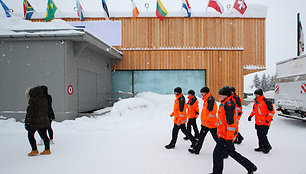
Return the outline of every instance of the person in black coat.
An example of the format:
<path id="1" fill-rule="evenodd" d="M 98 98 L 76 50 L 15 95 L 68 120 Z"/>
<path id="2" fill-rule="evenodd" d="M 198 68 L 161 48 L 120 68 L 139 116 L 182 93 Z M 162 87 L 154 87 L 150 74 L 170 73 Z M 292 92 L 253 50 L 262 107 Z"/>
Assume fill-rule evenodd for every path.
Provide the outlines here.
<path id="1" fill-rule="evenodd" d="M 52 106 L 52 99 L 51 95 L 48 94 L 48 87 L 46 86 L 41 86 L 41 87 L 43 90 L 44 97 L 47 101 L 48 105 L 48 117 L 50 122 L 50 126 L 47 129 L 49 135 L 50 143 L 53 143 L 53 130 L 51 126 L 52 122 L 52 120 L 56 119 L 55 118 L 55 116 Z"/>
<path id="2" fill-rule="evenodd" d="M 40 136 L 43 140 L 45 145 L 45 150 L 41 153 L 39 154 L 44 155 L 48 155 L 51 153 L 50 150 L 49 138 L 48 137 L 46 131 L 50 124 L 48 117 L 48 106 L 47 101 L 44 97 L 42 87 L 39 86 L 26 90 L 26 95 L 29 100 L 28 103 L 27 111 L 25 119 L 25 128 L 28 132 L 28 137 L 32 150 L 27 156 L 31 156 L 38 155 L 38 153 L 36 141 L 34 135 L 37 130 Z"/>

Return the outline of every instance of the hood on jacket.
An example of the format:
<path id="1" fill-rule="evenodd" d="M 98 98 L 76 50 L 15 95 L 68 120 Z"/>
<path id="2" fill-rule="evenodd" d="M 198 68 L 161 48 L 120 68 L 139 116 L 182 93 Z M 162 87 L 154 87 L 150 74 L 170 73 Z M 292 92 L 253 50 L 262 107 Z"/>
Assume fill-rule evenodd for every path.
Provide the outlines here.
<path id="1" fill-rule="evenodd" d="M 46 97 L 48 94 L 48 87 L 43 85 L 44 86 L 39 86 L 41 87 L 43 91 L 43 95 Z"/>
<path id="2" fill-rule="evenodd" d="M 40 86 L 36 86 L 38 87 L 31 88 L 29 92 L 29 94 L 30 98 L 41 97 L 43 97 L 43 90 Z"/>
<path id="3" fill-rule="evenodd" d="M 30 98 L 29 92 L 31 88 L 27 88 L 25 91 L 25 96 L 27 99 L 31 99 Z"/>

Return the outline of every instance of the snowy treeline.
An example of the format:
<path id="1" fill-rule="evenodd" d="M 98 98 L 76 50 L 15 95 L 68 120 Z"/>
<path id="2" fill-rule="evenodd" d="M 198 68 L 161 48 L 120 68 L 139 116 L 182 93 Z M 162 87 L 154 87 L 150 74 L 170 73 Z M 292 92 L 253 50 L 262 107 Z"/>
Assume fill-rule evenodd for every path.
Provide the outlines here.
<path id="1" fill-rule="evenodd" d="M 256 74 L 253 80 L 252 89 L 253 87 L 257 88 L 261 88 L 264 92 L 273 90 L 275 89 L 275 85 L 276 75 L 269 76 L 271 75 L 268 75 L 267 77 L 265 73 L 264 73 L 261 78 Z"/>

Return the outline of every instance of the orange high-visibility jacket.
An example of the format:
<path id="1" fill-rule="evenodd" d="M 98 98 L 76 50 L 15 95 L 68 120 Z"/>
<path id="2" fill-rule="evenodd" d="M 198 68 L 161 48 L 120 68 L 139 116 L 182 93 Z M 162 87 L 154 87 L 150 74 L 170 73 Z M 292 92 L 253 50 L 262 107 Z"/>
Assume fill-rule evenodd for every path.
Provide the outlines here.
<path id="1" fill-rule="evenodd" d="M 202 98 L 204 102 L 203 105 L 203 107 L 201 113 L 201 121 L 202 125 L 207 127 L 210 128 L 216 128 L 218 124 L 218 119 L 216 115 L 217 111 L 217 105 L 214 98 L 213 97 L 210 92 L 207 94 Z"/>
<path id="2" fill-rule="evenodd" d="M 182 92 L 180 95 L 176 96 L 176 99 L 174 103 L 174 112 L 171 114 L 174 115 L 174 123 L 176 124 L 178 123 L 183 124 L 187 122 L 187 115 L 186 111 L 187 105 L 185 102 L 185 98 L 182 94 Z"/>
<path id="3" fill-rule="evenodd" d="M 268 107 L 271 107 L 270 112 L 268 109 L 267 103 L 266 105 L 265 100 L 267 100 L 264 96 L 264 94 L 256 99 L 255 100 L 253 107 L 253 110 L 250 116 L 255 116 L 255 121 L 256 125 L 263 125 L 270 126 L 272 120 L 275 113 L 274 107 L 272 103 L 271 106 Z"/>
<path id="4" fill-rule="evenodd" d="M 223 138 L 226 140 L 230 140 L 234 141 L 236 138 L 238 134 L 238 128 L 237 117 L 236 106 L 234 102 L 230 96 L 223 101 L 221 103 L 219 107 L 218 114 L 219 123 L 217 129 L 217 134 L 219 138 Z"/>
<path id="5" fill-rule="evenodd" d="M 236 111 L 238 115 L 238 116 L 239 121 L 243 113 L 242 108 L 241 100 L 239 96 L 235 94 L 234 94 L 230 97 L 232 97 L 232 99 L 234 102 L 236 106 Z"/>
<path id="6" fill-rule="evenodd" d="M 188 97 L 189 101 L 188 99 L 187 106 L 188 106 L 187 108 L 188 118 L 197 118 L 199 114 L 199 106 L 197 98 L 194 96 L 190 97 Z"/>

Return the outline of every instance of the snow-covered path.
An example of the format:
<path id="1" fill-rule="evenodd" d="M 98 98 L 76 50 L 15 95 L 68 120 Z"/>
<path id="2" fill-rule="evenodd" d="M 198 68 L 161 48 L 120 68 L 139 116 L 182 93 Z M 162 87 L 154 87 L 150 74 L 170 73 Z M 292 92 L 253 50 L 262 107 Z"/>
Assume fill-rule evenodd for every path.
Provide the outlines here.
<path id="1" fill-rule="evenodd" d="M 176 148 L 171 151 L 163 147 L 170 142 L 173 119 L 168 116 L 172 111 L 174 96 L 170 95 L 160 95 L 152 93 L 142 93 L 135 98 L 122 100 L 113 107 L 111 113 L 98 117 L 88 118 L 84 117 L 59 123 L 54 121 L 53 126 L 55 134 L 55 144 L 51 146 L 52 155 L 48 156 L 29 157 L 25 155 L 30 151 L 30 146 L 27 140 L 27 135 L 22 124 L 12 119 L 6 120 L 0 120 L 0 174 L 17 174 L 24 173 L 65 174 L 69 173 L 80 174 L 86 173 L 91 174 L 184 174 L 188 173 L 197 174 L 205 174 L 211 172 L 212 166 L 212 152 L 215 144 L 209 133 L 206 138 L 200 155 L 194 155 L 187 152 L 190 142 L 182 140 L 184 134 L 180 133 Z M 244 107 L 244 113 L 240 125 L 241 134 L 245 137 L 244 143 L 235 147 L 239 152 L 253 161 L 258 167 L 257 174 L 302 174 L 306 173 L 305 157 L 306 153 L 306 123 L 301 121 L 283 118 L 276 116 L 269 132 L 269 136 L 273 149 L 269 154 L 258 153 L 253 150 L 257 145 L 257 139 L 253 121 L 248 123 L 247 119 L 252 107 Z M 237 163 L 230 158 L 225 160 L 224 174 L 242 174 L 247 172 Z M 38 150 L 42 151 L 44 147 L 40 146 Z M 201 121 L 198 117 L 198 126 Z"/>

